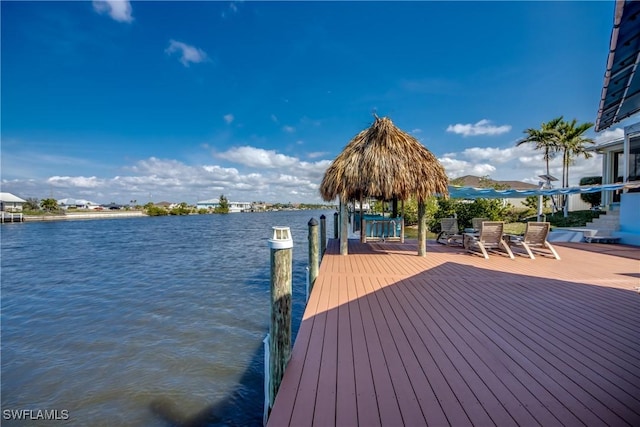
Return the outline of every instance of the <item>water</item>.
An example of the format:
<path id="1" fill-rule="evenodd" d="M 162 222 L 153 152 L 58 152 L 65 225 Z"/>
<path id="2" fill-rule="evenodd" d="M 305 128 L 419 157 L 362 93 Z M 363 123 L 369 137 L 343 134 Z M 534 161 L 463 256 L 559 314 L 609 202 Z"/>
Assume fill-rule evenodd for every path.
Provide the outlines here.
<path id="1" fill-rule="evenodd" d="M 68 410 L 69 420 L 57 424 L 85 426 L 261 425 L 263 406 L 263 358 L 262 341 L 269 329 L 269 251 L 267 243 L 273 225 L 291 226 L 294 241 L 293 260 L 294 332 L 298 327 L 303 310 L 308 250 L 308 219 L 326 214 L 328 232 L 333 229 L 333 211 L 295 211 L 258 214 L 207 215 L 8 224 L 1 227 L 1 340 L 2 350 L 1 373 L 2 409 Z M 51 421 L 8 422 L 3 418 L 2 425 L 52 425 Z"/>

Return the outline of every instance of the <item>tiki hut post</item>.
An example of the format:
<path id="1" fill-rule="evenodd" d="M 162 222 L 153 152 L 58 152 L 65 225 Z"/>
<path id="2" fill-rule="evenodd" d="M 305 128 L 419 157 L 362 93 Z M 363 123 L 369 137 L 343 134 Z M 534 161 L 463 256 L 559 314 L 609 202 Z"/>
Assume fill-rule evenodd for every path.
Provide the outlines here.
<path id="1" fill-rule="evenodd" d="M 348 211 L 347 206 L 348 200 L 341 198 L 340 211 L 341 224 L 340 235 L 340 255 L 348 255 Z"/>
<path id="2" fill-rule="evenodd" d="M 359 201 L 360 205 L 359 225 L 360 231 L 360 242 L 364 242 L 365 230 L 363 230 L 364 226 L 364 217 L 363 202 L 363 198 L 361 194 L 360 197 Z"/>
<path id="3" fill-rule="evenodd" d="M 405 234 L 405 223 L 406 219 L 405 215 L 405 211 L 404 198 L 401 202 L 401 215 L 402 219 L 401 226 L 401 243 L 404 243 L 405 239 L 404 240 Z"/>
<path id="4" fill-rule="evenodd" d="M 418 256 L 426 256 L 426 212 L 425 201 L 419 198 L 418 203 Z"/>

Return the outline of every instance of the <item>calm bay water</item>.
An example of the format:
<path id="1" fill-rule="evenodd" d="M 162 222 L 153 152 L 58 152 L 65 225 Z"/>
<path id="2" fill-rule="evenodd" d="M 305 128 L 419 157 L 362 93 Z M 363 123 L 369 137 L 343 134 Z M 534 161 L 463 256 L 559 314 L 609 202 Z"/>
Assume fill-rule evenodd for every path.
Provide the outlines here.
<path id="1" fill-rule="evenodd" d="M 327 233 L 333 233 L 333 211 L 294 211 L 257 214 L 210 215 L 8 224 L 1 226 L 1 409 L 68 410 L 69 420 L 57 424 L 84 426 L 261 425 L 263 398 L 263 339 L 269 329 L 269 250 L 267 244 L 273 226 L 290 226 L 294 240 L 293 265 L 294 331 L 303 313 L 308 241 L 307 221 L 312 217 L 327 216 Z M 56 425 L 49 421 L 9 422 L 3 419 L 2 425 Z"/>

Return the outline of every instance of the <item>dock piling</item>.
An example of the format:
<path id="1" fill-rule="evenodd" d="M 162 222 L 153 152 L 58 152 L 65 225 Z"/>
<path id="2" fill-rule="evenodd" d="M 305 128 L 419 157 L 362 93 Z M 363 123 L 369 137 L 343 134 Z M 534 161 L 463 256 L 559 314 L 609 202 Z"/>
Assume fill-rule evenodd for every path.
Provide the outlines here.
<path id="1" fill-rule="evenodd" d="M 309 232 L 308 236 L 309 244 L 309 254 L 308 258 L 309 266 L 309 295 L 311 294 L 316 279 L 318 275 L 319 265 L 319 250 L 318 245 L 319 241 L 318 228 L 318 222 L 315 218 L 311 218 L 308 223 Z"/>
<path id="2" fill-rule="evenodd" d="M 326 250 L 326 217 L 323 213 L 320 217 L 320 260 L 323 257 Z"/>
<path id="3" fill-rule="evenodd" d="M 270 249 L 271 273 L 271 311 L 269 356 L 269 367 L 265 375 L 269 375 L 269 406 L 273 407 L 274 401 L 284 374 L 285 368 L 289 360 L 291 352 L 292 332 L 291 326 L 292 316 L 292 253 L 293 243 L 289 227 L 273 227 L 273 237 L 268 242 Z"/>
<path id="4" fill-rule="evenodd" d="M 334 223 L 333 221 L 334 229 L 334 239 L 338 239 L 338 216 L 339 216 L 338 212 L 334 212 Z"/>

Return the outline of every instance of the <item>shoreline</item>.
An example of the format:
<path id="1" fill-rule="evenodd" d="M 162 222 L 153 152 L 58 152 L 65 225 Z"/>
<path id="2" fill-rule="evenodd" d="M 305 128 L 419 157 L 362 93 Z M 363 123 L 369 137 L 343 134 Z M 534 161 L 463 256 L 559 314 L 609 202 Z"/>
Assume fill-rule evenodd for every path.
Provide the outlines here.
<path id="1" fill-rule="evenodd" d="M 80 220 L 103 219 L 116 219 L 121 218 L 144 217 L 149 216 L 140 211 L 134 211 L 132 212 L 107 212 L 85 213 L 68 213 L 64 215 L 24 215 L 24 222 L 60 221 L 67 220 Z"/>

